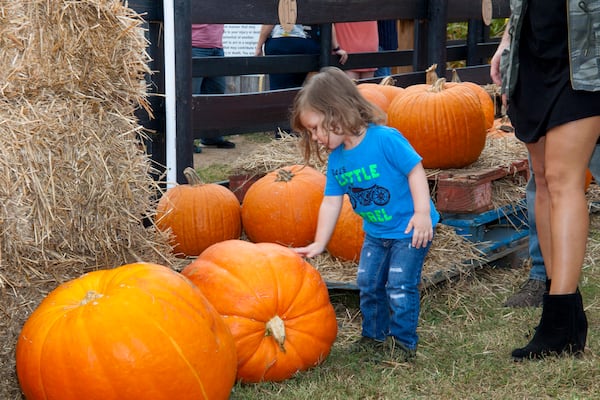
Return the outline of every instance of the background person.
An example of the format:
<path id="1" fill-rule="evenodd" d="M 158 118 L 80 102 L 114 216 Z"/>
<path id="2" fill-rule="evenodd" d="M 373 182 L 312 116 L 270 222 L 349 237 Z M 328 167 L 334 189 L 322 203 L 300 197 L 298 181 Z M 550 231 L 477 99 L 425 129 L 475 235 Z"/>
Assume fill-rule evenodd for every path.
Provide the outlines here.
<path id="1" fill-rule="evenodd" d="M 192 57 L 196 57 L 224 56 L 223 43 L 224 24 L 192 24 Z M 226 82 L 225 77 L 220 76 L 218 77 L 192 77 L 192 94 L 224 94 L 226 90 Z M 235 148 L 235 143 L 224 139 L 222 136 L 201 139 L 201 143 L 204 145 L 227 149 Z M 195 152 L 201 152 L 201 148 L 197 147 Z"/>

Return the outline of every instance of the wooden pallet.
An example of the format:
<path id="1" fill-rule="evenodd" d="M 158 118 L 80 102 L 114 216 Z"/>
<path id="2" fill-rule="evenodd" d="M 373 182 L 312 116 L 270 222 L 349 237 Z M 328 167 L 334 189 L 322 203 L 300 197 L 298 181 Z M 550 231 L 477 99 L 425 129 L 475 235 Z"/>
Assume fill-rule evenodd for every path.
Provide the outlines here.
<path id="1" fill-rule="evenodd" d="M 512 162 L 510 165 L 486 169 L 478 171 L 456 172 L 450 172 L 442 171 L 431 177 L 436 188 L 435 197 L 436 208 L 443 213 L 481 213 L 493 209 L 492 198 L 492 182 L 496 180 L 503 179 L 509 177 L 512 179 L 527 179 L 529 174 L 528 163 L 527 159 Z"/>

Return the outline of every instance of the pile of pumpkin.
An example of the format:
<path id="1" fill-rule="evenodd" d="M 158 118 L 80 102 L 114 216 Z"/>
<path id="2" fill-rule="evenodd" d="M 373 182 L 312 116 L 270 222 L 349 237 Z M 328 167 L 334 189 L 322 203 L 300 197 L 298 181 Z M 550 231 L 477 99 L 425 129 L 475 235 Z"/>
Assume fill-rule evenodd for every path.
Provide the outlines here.
<path id="1" fill-rule="evenodd" d="M 213 183 L 203 184 L 191 167 L 184 172 L 189 182 L 169 189 L 158 203 L 156 225 L 162 230 L 170 232 L 174 251 L 183 257 L 196 257 L 180 273 L 166 267 L 142 262 L 90 273 L 61 285 L 46 297 L 24 325 L 17 346 L 17 376 L 27 399 L 227 399 L 235 382 L 280 381 L 319 364 L 328 356 L 337 334 L 336 316 L 324 281 L 318 271 L 288 247 L 307 246 L 313 239 L 325 183 L 325 175 L 310 166 L 291 165 L 268 173 L 249 188 L 242 202 L 226 187 Z M 483 149 L 489 120 L 474 84 L 437 82 L 432 84 L 416 85 L 405 89 L 385 84 L 360 84 L 362 94 L 388 112 L 389 124 L 403 132 L 422 156 L 425 168 L 459 168 L 475 161 Z M 357 261 L 364 236 L 361 219 L 352 210 L 349 200 L 345 198 L 341 215 L 327 249 L 332 256 L 344 260 Z M 241 240 L 243 232 L 249 240 Z"/>
<path id="2" fill-rule="evenodd" d="M 164 266 L 142 262 L 90 273 L 61 285 L 45 298 L 23 326 L 17 345 L 16 358 L 19 383 L 27 399 L 227 399 L 235 382 L 281 381 L 321 363 L 326 359 L 337 336 L 337 321 L 325 282 L 317 270 L 289 247 L 309 243 L 316 228 L 316 217 L 325 182 L 323 174 L 309 167 L 294 166 L 274 172 L 252 186 L 242 207 L 232 191 L 215 183 L 202 184 L 192 168 L 184 171 L 189 183 L 170 188 L 160 200 L 157 210 L 157 227 L 172 232 L 173 246 L 182 257 L 197 256 L 180 273 Z M 241 240 L 242 215 L 248 237 L 253 241 Z M 268 200 L 279 198 L 279 206 Z"/>

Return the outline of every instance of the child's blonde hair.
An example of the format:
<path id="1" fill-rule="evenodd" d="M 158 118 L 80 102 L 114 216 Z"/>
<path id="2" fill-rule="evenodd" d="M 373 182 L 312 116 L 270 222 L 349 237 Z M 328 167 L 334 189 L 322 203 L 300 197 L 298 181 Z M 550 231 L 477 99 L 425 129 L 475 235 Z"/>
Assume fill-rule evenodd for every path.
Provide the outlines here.
<path id="1" fill-rule="evenodd" d="M 302 89 L 297 94 L 294 101 L 291 118 L 291 126 L 293 130 L 301 135 L 301 142 L 304 152 L 305 162 L 309 161 L 313 152 L 321 159 L 317 143 L 311 140 L 311 133 L 302 125 L 300 117 L 303 112 L 311 110 L 324 115 L 323 127 L 330 132 L 337 134 L 348 134 L 361 135 L 369 124 L 385 124 L 387 115 L 379 108 L 373 105 L 362 96 L 354 83 L 343 71 L 336 67 L 325 67 L 318 73 L 312 76 Z"/>

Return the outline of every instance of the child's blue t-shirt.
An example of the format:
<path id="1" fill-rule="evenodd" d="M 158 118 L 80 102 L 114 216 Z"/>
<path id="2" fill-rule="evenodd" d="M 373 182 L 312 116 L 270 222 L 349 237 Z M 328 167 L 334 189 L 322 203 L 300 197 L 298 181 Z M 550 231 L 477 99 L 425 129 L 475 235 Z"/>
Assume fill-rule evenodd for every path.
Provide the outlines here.
<path id="1" fill-rule="evenodd" d="M 407 234 L 404 232 L 414 212 L 414 205 L 408 182 L 408 175 L 422 159 L 402 134 L 395 129 L 387 126 L 370 124 L 362 141 L 354 148 L 346 150 L 342 144 L 330 153 L 328 160 L 325 195 L 334 196 L 348 194 L 355 212 L 363 218 L 363 228 L 366 234 L 379 238 L 395 239 L 412 237 L 412 231 Z M 439 221 L 439 214 L 430 199 L 431 219 L 434 227 Z"/>

